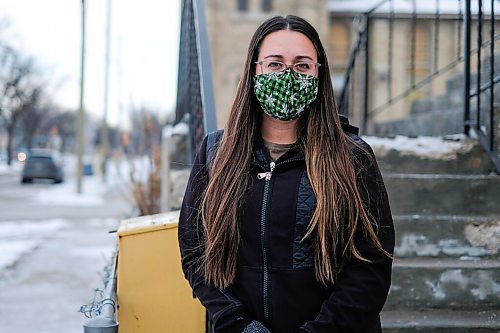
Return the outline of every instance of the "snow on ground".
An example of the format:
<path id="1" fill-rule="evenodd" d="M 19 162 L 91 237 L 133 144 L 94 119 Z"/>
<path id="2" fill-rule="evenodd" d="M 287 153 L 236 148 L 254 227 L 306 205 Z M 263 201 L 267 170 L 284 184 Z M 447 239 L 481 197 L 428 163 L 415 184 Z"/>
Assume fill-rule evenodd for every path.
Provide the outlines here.
<path id="1" fill-rule="evenodd" d="M 24 255 L 32 251 L 42 242 L 44 238 L 67 225 L 67 221 L 63 219 L 50 219 L 52 220 L 38 221 L 9 221 L 0 223 L 0 272 L 5 269 L 13 265 Z"/>
<path id="2" fill-rule="evenodd" d="M 11 174 L 20 171 L 22 168 L 22 163 L 20 163 L 16 161 L 12 161 L 12 165 L 10 166 L 7 165 L 6 162 L 2 161 L 0 161 L 0 175 L 9 174 Z"/>
<path id="3" fill-rule="evenodd" d="M 368 136 L 363 136 L 363 138 L 373 149 L 378 155 L 382 156 L 386 154 L 391 150 L 396 150 L 403 154 L 424 156 L 431 158 L 445 158 L 448 156 L 455 155 L 459 150 L 468 149 L 472 146 L 469 142 L 464 142 L 465 137 L 458 135 L 456 136 L 451 136 L 446 138 L 421 136 L 413 138 L 402 136 L 396 136 L 391 138 Z"/>
<path id="4" fill-rule="evenodd" d="M 76 194 L 76 181 L 72 173 L 76 159 L 70 156 L 65 158 L 65 166 L 66 178 L 64 183 L 48 187 L 33 192 L 33 200 L 37 203 L 47 206 L 78 206 L 82 207 L 95 206 L 102 206 L 106 204 L 104 196 L 108 191 L 117 190 L 117 184 L 127 184 L 128 174 L 128 161 L 115 164 L 109 163 L 107 181 L 103 182 L 99 174 L 82 177 L 82 194 Z M 3 270 L 14 265 L 20 258 L 34 250 L 50 235 L 71 223 L 64 219 L 51 219 L 48 220 L 0 221 L 0 275 Z M 89 219 L 90 225 L 108 225 L 111 229 L 116 227 L 116 219 Z M 0 165 L 0 172 L 7 174 L 18 173 L 22 166 L 21 164 L 13 164 L 11 168 Z M 136 167 L 141 170 L 140 166 Z"/>
<path id="5" fill-rule="evenodd" d="M 141 157 L 130 161 L 125 159 L 118 160 L 110 159 L 107 164 L 107 169 L 106 182 L 99 172 L 98 167 L 93 167 L 94 175 L 82 177 L 82 193 L 78 194 L 76 180 L 72 177 L 67 177 L 64 183 L 54 186 L 35 195 L 34 200 L 40 204 L 51 205 L 76 206 L 88 207 L 89 206 L 101 206 L 105 204 L 104 195 L 109 191 L 116 190 L 117 185 L 128 186 L 131 172 L 132 171 L 136 180 L 146 181 L 150 168 L 150 164 L 147 157 Z M 71 171 L 76 169 L 76 160 L 72 155 L 65 157 L 65 174 L 71 174 Z"/>
<path id="6" fill-rule="evenodd" d="M 10 170 L 9 166 L 3 163 L 0 163 L 0 174 L 6 174 L 10 172 Z"/>
<path id="7" fill-rule="evenodd" d="M 76 182 L 67 182 L 39 192 L 34 196 L 34 200 L 38 203 L 46 205 L 55 205 L 88 206 L 102 206 L 105 202 L 102 195 L 106 193 L 108 187 L 108 183 L 104 183 L 95 177 L 85 177 L 82 182 L 82 193 L 78 195 L 76 187 Z"/>

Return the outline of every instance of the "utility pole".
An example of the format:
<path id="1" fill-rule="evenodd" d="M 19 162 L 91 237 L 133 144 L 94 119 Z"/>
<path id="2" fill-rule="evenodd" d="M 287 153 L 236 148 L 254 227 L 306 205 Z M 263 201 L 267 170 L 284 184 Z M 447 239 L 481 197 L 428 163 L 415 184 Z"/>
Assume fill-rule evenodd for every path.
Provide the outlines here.
<path id="1" fill-rule="evenodd" d="M 78 113 L 77 118 L 76 128 L 77 138 L 77 193 L 80 194 L 82 193 L 82 186 L 83 164 L 84 140 L 84 126 L 85 122 L 84 99 L 84 82 L 85 48 L 85 0 L 81 0 L 82 5 L 81 10 L 82 8 L 81 42 L 82 42 L 81 49 L 81 68 L 80 76 L 81 74 L 80 89 L 80 104 Z"/>
<path id="2" fill-rule="evenodd" d="M 111 19 L 111 0 L 107 0 L 107 12 L 106 35 L 105 58 L 105 72 L 104 95 L 104 102 L 102 128 L 101 143 L 102 163 L 101 167 L 102 175 L 102 180 L 104 184 L 106 181 L 106 168 L 107 156 L 109 148 L 108 127 L 107 119 L 108 111 L 109 82 L 109 74 L 110 52 L 110 41 Z"/>

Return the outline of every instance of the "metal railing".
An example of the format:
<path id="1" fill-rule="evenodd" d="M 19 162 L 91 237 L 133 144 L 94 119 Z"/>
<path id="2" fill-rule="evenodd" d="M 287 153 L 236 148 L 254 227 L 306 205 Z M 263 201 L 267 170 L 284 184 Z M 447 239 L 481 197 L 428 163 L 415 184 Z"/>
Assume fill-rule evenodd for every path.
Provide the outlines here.
<path id="1" fill-rule="evenodd" d="M 189 125 L 191 158 L 193 157 L 206 134 L 217 129 L 214 98 L 211 71 L 210 48 L 208 42 L 207 24 L 205 18 L 204 0 L 184 0 L 182 10 L 179 57 L 177 101 L 176 112 L 176 123 L 185 122 Z"/>
<path id="2" fill-rule="evenodd" d="M 423 94 L 429 100 L 441 97 L 434 95 L 433 86 L 437 80 L 454 80 L 463 86 L 464 95 L 460 90 L 461 104 L 452 106 L 457 116 L 464 109 L 462 118 L 456 118 L 463 126 L 466 135 L 470 135 L 472 129 L 500 172 L 499 122 L 500 98 L 495 96 L 495 86 L 500 80 L 500 67 L 495 71 L 495 43 L 500 37 L 500 31 L 495 33 L 496 17 L 495 0 L 461 0 L 451 1 L 439 0 L 420 2 L 414 0 L 405 2 L 411 6 L 403 11 L 398 11 L 395 5 L 401 5 L 402 1 L 394 0 L 382 0 L 372 8 L 356 18 L 358 32 L 346 65 L 343 88 L 339 95 L 339 108 L 341 113 L 357 119 L 363 133 L 368 134 L 407 134 L 382 132 L 380 122 L 374 120 L 383 116 L 390 117 L 395 108 L 411 108 L 406 114 L 412 116 L 413 109 L 420 103 L 425 106 L 424 99 L 412 98 L 416 92 L 427 91 Z M 396 24 L 404 21 L 409 28 L 407 59 L 405 73 L 406 78 L 397 77 L 395 73 L 397 65 L 401 66 L 401 54 L 397 64 L 394 52 L 403 45 L 397 45 L 394 40 L 397 29 Z M 417 40 L 417 29 L 423 21 L 428 28 L 427 62 L 425 73 L 419 72 L 421 52 L 417 47 L 422 47 Z M 371 32 L 376 24 L 383 22 L 388 28 L 386 41 L 379 37 L 376 44 L 373 40 L 378 35 Z M 443 22 L 454 25 L 454 34 L 446 35 L 442 28 Z M 473 46 L 471 31 L 477 38 L 477 45 Z M 484 33 L 485 23 L 489 25 L 489 33 Z M 375 76 L 383 76 L 385 82 L 376 80 Z M 484 9 L 483 2 L 488 2 L 488 9 Z M 449 83 L 440 83 L 448 89 Z M 454 49 L 450 53 L 450 45 L 454 45 Z M 385 51 L 386 57 L 380 57 Z M 374 76 L 374 67 L 378 70 Z M 462 130 L 457 126 L 457 132 Z M 413 135 L 420 133 L 407 133 Z"/>
<path id="3" fill-rule="evenodd" d="M 104 287 L 103 290 L 96 289 L 94 299 L 91 304 L 82 306 L 80 312 L 84 313 L 86 317 L 91 318 L 83 325 L 84 329 L 84 333 L 117 333 L 119 324 L 116 319 L 116 312 L 117 308 L 116 301 L 117 265 L 118 255 L 118 250 L 116 250 L 110 263 L 105 269 Z"/>
<path id="4" fill-rule="evenodd" d="M 465 17 L 465 45 L 466 55 L 464 63 L 465 82 L 464 89 L 464 131 L 468 136 L 473 129 L 479 140 L 495 165 L 497 170 L 500 172 L 500 144 L 497 143 L 500 139 L 500 118 L 500 105 L 495 102 L 495 85 L 500 82 L 500 73 L 495 73 L 495 41 L 499 38 L 495 33 L 495 0 L 486 1 L 490 4 L 489 31 L 483 38 L 483 24 L 486 19 L 484 14 L 483 1 L 477 0 L 477 22 L 476 26 L 477 46 L 474 53 L 476 53 L 477 61 L 475 84 L 472 83 L 473 69 L 471 65 L 472 47 L 472 40 L 471 36 L 472 28 L 472 7 L 471 0 L 466 0 Z M 482 48 L 489 48 L 483 56 Z M 472 107 L 474 102 L 475 109 Z"/>

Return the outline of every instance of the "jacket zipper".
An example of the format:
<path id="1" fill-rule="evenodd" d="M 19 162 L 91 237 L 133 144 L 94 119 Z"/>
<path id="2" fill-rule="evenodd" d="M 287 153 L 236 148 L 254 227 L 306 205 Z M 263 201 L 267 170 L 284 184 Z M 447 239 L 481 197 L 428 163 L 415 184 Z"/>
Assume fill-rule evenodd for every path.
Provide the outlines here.
<path id="1" fill-rule="evenodd" d="M 261 213 L 261 221 L 260 225 L 261 237 L 261 247 L 263 258 L 263 299 L 264 317 L 266 321 L 269 320 L 269 296 L 268 292 L 269 276 L 267 254 L 267 245 L 265 235 L 266 237 L 267 225 L 267 211 L 269 191 L 270 185 L 270 181 L 273 171 L 275 167 L 275 163 L 271 161 L 270 166 L 270 171 L 264 172 L 257 175 L 258 179 L 265 179 L 264 191 L 263 195 Z"/>
<path id="2" fill-rule="evenodd" d="M 271 177 L 273 172 L 276 167 L 292 161 L 300 160 L 300 158 L 292 158 L 276 164 L 273 162 L 270 163 L 270 171 L 263 172 L 257 174 L 257 178 L 260 180 L 264 179 L 265 181 L 261 212 L 261 221 L 260 225 L 261 239 L 261 247 L 263 258 L 263 301 L 264 317 L 267 322 L 269 319 L 269 268 L 267 255 L 268 251 L 267 247 L 266 238 L 265 238 L 267 230 L 267 215 L 270 184 Z"/>

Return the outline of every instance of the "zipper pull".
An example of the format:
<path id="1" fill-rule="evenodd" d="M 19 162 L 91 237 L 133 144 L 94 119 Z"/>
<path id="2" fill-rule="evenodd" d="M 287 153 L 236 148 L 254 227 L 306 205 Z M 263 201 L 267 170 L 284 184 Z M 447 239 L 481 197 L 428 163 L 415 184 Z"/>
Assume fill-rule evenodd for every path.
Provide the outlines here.
<path id="1" fill-rule="evenodd" d="M 271 179 L 272 173 L 275 167 L 275 162 L 271 162 L 270 165 L 270 171 L 268 172 L 259 173 L 258 172 L 257 177 L 259 180 L 264 179 L 267 181 L 269 181 Z"/>
<path id="2" fill-rule="evenodd" d="M 258 172 L 257 177 L 259 180 L 264 179 L 267 181 L 269 181 L 271 177 L 271 172 L 262 172 L 264 173 L 259 173 Z"/>

